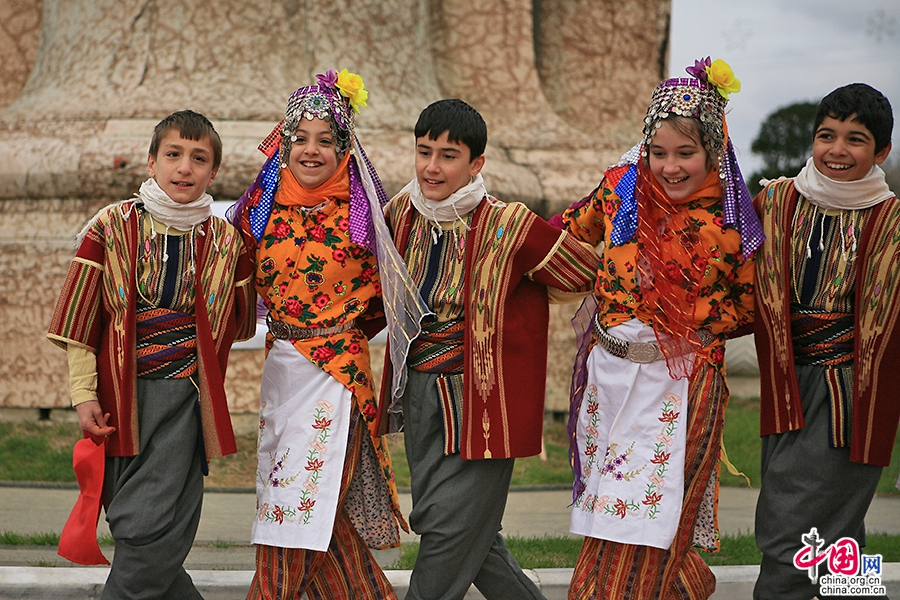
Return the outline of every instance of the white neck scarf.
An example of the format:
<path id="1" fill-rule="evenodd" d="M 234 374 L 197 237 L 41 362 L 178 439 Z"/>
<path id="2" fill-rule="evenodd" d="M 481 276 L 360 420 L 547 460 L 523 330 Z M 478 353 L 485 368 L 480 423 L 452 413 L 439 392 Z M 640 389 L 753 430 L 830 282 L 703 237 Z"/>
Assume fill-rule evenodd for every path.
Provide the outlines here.
<path id="1" fill-rule="evenodd" d="M 874 165 L 867 175 L 858 180 L 845 182 L 832 180 L 818 171 L 810 157 L 806 165 L 794 179 L 794 183 L 796 190 L 814 205 L 822 209 L 857 210 L 872 207 L 887 199 L 894 197 L 885 180 L 885 173 L 878 165 Z"/>
<path id="2" fill-rule="evenodd" d="M 431 200 L 425 197 L 416 178 L 404 187 L 398 195 L 409 192 L 411 202 L 416 209 L 432 226 L 432 231 L 435 238 L 443 234 L 440 223 L 458 220 L 465 223 L 464 216 L 476 208 L 487 194 L 482 175 L 478 173 L 468 185 L 464 186 L 445 199 L 440 201 Z"/>
<path id="3" fill-rule="evenodd" d="M 153 178 L 150 178 L 142 184 L 139 193 L 133 194 L 143 203 L 150 216 L 170 228 L 174 228 L 185 232 L 192 231 L 194 226 L 203 222 L 211 216 L 213 197 L 205 192 L 198 199 L 186 204 L 179 204 L 170 199 Z M 75 242 L 75 248 L 79 248 L 89 230 L 103 213 L 113 207 L 121 207 L 130 201 L 124 200 L 103 208 L 88 221 L 77 235 Z M 121 212 L 127 220 L 131 212 L 130 208 Z M 155 238 L 156 230 L 151 228 L 152 234 Z"/>
<path id="4" fill-rule="evenodd" d="M 141 185 L 140 192 L 135 195 L 144 203 L 144 207 L 153 218 L 169 227 L 184 231 L 190 231 L 195 226 L 207 220 L 212 214 L 212 207 L 213 197 L 205 192 L 198 198 L 188 203 L 183 204 L 175 202 L 163 191 L 154 178 L 150 178 Z"/>

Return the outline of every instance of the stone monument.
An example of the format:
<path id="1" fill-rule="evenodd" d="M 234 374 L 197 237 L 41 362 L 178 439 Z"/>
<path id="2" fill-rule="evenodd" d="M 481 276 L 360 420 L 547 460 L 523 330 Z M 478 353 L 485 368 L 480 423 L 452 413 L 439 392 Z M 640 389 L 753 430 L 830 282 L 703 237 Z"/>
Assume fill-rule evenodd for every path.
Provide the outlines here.
<path id="1" fill-rule="evenodd" d="M 666 73 L 670 0 L 345 0 L 330 2 L 220 0 L 203 4 L 181 0 L 0 0 L 0 173 L 0 370 L 3 374 L 0 407 L 68 407 L 66 356 L 43 339 L 52 309 L 74 251 L 73 236 L 99 207 L 132 195 L 146 177 L 147 146 L 155 122 L 175 109 L 192 108 L 212 118 L 225 145 L 223 165 L 210 192 L 219 200 L 235 200 L 250 183 L 263 161 L 255 146 L 279 120 L 288 94 L 328 68 L 348 68 L 363 75 L 371 100 L 358 122 L 368 151 L 391 194 L 413 177 L 412 128 L 420 109 L 440 97 L 459 97 L 476 106 L 485 117 L 490 131 L 485 176 L 488 189 L 503 201 L 522 201 L 546 216 L 585 196 L 598 183 L 603 170 L 636 141 L 651 89 Z M 574 344 L 567 320 L 576 306 L 553 307 L 547 407 L 565 410 Z M 233 411 L 255 411 L 262 350 L 234 350 L 229 369 L 229 393 Z"/>

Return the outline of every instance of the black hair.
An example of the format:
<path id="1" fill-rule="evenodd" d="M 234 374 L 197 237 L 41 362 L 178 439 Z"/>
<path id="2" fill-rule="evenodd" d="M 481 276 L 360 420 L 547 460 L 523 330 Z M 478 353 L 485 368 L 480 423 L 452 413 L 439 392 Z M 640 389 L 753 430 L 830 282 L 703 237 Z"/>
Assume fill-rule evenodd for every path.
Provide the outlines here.
<path id="1" fill-rule="evenodd" d="M 460 99 L 444 99 L 435 102 L 426 107 L 420 115 L 414 129 L 415 137 L 419 138 L 427 135 L 432 140 L 436 140 L 443 132 L 448 131 L 448 141 L 466 145 L 470 151 L 469 163 L 473 161 L 484 153 L 487 141 L 487 128 L 484 120 L 478 111 Z"/>
<path id="2" fill-rule="evenodd" d="M 209 120 L 201 114 L 191 110 L 183 110 L 171 114 L 158 123 L 154 129 L 148 153 L 156 159 L 161 141 L 170 130 L 177 130 L 182 138 L 197 141 L 208 137 L 213 150 L 213 170 L 217 169 L 221 165 L 222 155 L 222 141 Z"/>
<path id="3" fill-rule="evenodd" d="M 892 109 L 889 101 L 881 92 L 864 83 L 854 83 L 836 89 L 825 96 L 820 103 L 816 114 L 813 131 L 817 131 L 826 116 L 843 121 L 853 116 L 853 121 L 864 125 L 873 135 L 875 142 L 875 153 L 878 153 L 890 144 L 893 125 Z"/>

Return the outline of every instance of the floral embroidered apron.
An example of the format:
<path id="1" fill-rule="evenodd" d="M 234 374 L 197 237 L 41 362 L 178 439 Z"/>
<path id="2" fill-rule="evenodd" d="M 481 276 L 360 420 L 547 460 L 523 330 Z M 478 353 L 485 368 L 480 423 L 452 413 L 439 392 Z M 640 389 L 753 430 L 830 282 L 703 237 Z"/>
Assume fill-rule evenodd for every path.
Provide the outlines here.
<path id="1" fill-rule="evenodd" d="M 252 526 L 251 543 L 290 548 L 303 548 L 319 551 L 327 550 L 332 537 L 348 440 L 351 409 L 353 402 L 351 391 L 296 350 L 289 341 L 275 340 L 265 362 L 260 393 L 260 421 L 257 480 L 257 516 Z"/>
<path id="2" fill-rule="evenodd" d="M 613 356 L 597 344 L 587 358 L 588 380 L 579 414 L 576 432 L 585 488 L 573 505 L 570 528 L 573 533 L 616 542 L 664 548 L 670 548 L 676 532 L 682 507 L 684 487 L 685 431 L 689 379 L 672 380 L 664 359 L 643 365 Z M 611 335 L 626 341 L 656 342 L 653 329 L 634 319 L 608 329 Z"/>

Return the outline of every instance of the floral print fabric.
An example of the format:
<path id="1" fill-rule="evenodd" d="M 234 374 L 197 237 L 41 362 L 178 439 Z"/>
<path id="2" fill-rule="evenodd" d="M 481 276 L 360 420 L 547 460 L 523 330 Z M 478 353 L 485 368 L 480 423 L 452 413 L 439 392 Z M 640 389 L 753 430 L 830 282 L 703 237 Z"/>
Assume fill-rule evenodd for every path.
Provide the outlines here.
<path id="1" fill-rule="evenodd" d="M 751 321 L 753 308 L 753 262 L 745 260 L 741 252 L 741 241 L 739 232 L 725 227 L 721 201 L 714 199 L 698 199 L 681 208 L 696 229 L 699 240 L 692 234 L 690 242 L 702 246 L 703 252 L 694 252 L 692 266 L 701 274 L 694 312 L 695 328 L 705 328 L 717 335 L 726 334 Z M 653 311 L 644 304 L 636 274 L 638 244 L 635 238 L 618 246 L 611 246 L 612 223 L 621 204 L 619 197 L 604 182 L 583 204 L 569 209 L 563 213 L 564 224 L 572 234 L 582 241 L 595 245 L 605 243 L 594 292 L 599 301 L 598 316 L 602 325 L 611 326 L 635 318 L 653 327 Z M 724 361 L 724 339 L 705 348 L 706 359 L 721 367 Z"/>
<path id="2" fill-rule="evenodd" d="M 573 531 L 607 540 L 665 548 L 672 542 L 682 509 L 684 466 L 684 438 L 670 448 L 680 447 L 680 456 L 666 448 L 656 453 L 658 443 L 669 438 L 660 428 L 678 424 L 663 422 L 677 411 L 684 422 L 689 411 L 686 392 L 674 392 L 669 385 L 688 380 L 665 377 L 647 379 L 648 372 L 663 363 L 636 366 L 629 361 L 601 355 L 606 367 L 596 365 L 597 354 L 606 352 L 596 346 L 590 350 L 589 364 L 576 365 L 576 369 L 587 369 L 587 384 L 596 386 L 597 407 L 593 409 L 588 387 L 580 403 L 572 409 L 579 416 L 571 441 L 581 461 L 581 473 L 576 474 L 586 486 L 577 499 L 572 518 Z M 697 198 L 677 207 L 690 228 L 666 240 L 688 250 L 697 285 L 693 308 L 694 329 L 704 328 L 718 337 L 696 354 L 720 372 L 724 367 L 725 336 L 752 321 L 754 305 L 754 261 L 744 259 L 739 232 L 726 227 L 720 198 Z M 586 199 L 563 213 L 564 226 L 576 237 L 595 246 L 604 244 L 594 292 L 600 324 L 610 328 L 640 322 L 654 328 L 654 310 L 642 295 L 638 275 L 638 242 L 636 237 L 615 246 L 611 242 L 613 224 L 622 202 L 606 180 Z M 715 474 L 704 486 L 712 492 L 712 503 L 705 503 L 701 539 L 708 542 L 714 539 L 716 482 Z M 635 537 L 616 534 L 616 526 L 607 527 L 609 521 L 652 523 Z M 615 478 L 620 472 L 634 481 L 643 478 L 644 488 L 626 495 Z M 606 410 L 607 430 L 592 424 L 588 410 Z M 591 430 L 602 433 L 593 450 L 585 450 Z M 677 396 L 684 404 L 669 411 L 664 404 Z M 610 456 L 616 469 L 606 474 L 602 470 Z M 718 454 L 721 439 L 711 442 L 708 451 Z M 591 462 L 590 451 L 599 453 L 600 468 Z M 667 269 L 689 268 L 679 264 L 666 264 Z M 634 442 L 635 446 L 625 458 L 620 457 Z M 627 391 L 621 389 L 626 380 L 633 384 Z M 616 432 L 611 420 L 613 416 L 621 431 Z M 664 461 L 667 477 L 659 476 Z M 637 454 L 642 445 L 646 452 L 642 458 Z M 678 499 L 670 494 L 678 488 Z M 630 472 L 642 469 L 634 478 Z M 623 332 L 613 334 L 623 339 Z"/>
<path id="3" fill-rule="evenodd" d="M 257 245 L 255 285 L 270 317 L 303 328 L 328 328 L 349 324 L 369 310 L 369 303 L 382 292 L 375 256 L 367 249 L 352 242 L 350 238 L 349 201 L 331 198 L 311 207 L 279 204 L 277 194 L 269 221 Z M 377 458 L 390 495 L 395 519 L 405 527 L 399 508 L 390 457 L 386 446 L 374 430 L 377 408 L 371 372 L 368 340 L 358 327 L 351 327 L 344 332 L 291 341 L 293 347 L 314 365 L 342 384 L 350 393 L 350 404 L 355 403 L 369 430 Z M 271 351 L 273 339 L 269 334 L 266 348 Z"/>
<path id="4" fill-rule="evenodd" d="M 304 328 L 325 328 L 343 325 L 352 321 L 366 311 L 370 300 L 381 292 L 375 258 L 368 250 L 351 242 L 349 236 L 349 202 L 327 200 L 315 207 L 285 206 L 274 203 L 271 216 L 257 250 L 256 288 L 271 318 Z M 293 341 L 294 347 L 316 365 L 344 384 L 353 394 L 362 413 L 369 423 L 375 418 L 376 411 L 367 340 L 358 328 L 352 328 L 342 333 Z M 266 346 L 272 346 L 270 337 Z"/>

